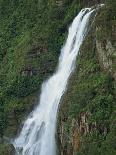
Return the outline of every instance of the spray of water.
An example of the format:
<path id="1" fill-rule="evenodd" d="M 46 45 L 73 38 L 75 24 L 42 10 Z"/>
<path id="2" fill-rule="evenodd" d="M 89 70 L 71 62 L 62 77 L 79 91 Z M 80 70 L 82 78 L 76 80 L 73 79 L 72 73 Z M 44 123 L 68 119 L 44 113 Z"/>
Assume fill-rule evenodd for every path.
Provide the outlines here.
<path id="1" fill-rule="evenodd" d="M 76 58 L 78 54 L 80 48 L 87 33 L 87 29 L 89 21 L 91 15 L 94 10 L 90 8 L 86 8 L 80 11 L 80 12 L 74 20 L 72 24 L 69 29 L 69 32 L 67 40 L 64 46 L 61 51 L 61 54 L 59 60 L 59 64 L 57 70 L 53 75 L 53 76 L 43 83 L 41 91 L 40 100 L 38 105 L 34 111 L 30 114 L 28 118 L 24 123 L 22 130 L 18 137 L 14 140 L 13 144 L 16 150 L 16 155 L 56 155 L 56 149 L 55 132 L 57 117 L 58 106 L 60 102 L 60 100 L 66 89 L 67 83 L 72 71 L 73 71 L 75 64 Z"/>

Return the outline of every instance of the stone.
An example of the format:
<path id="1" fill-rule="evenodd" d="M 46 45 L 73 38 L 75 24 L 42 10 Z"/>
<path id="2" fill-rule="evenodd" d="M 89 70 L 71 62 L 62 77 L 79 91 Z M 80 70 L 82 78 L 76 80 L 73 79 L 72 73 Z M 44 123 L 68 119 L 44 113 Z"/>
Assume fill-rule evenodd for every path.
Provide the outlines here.
<path id="1" fill-rule="evenodd" d="M 22 69 L 21 74 L 23 76 L 30 76 L 37 75 L 38 74 L 38 70 L 34 68 L 30 67 L 25 67 L 27 68 Z"/>
<path id="2" fill-rule="evenodd" d="M 112 68 L 113 70 L 112 65 L 113 65 L 112 58 L 113 54 L 115 57 L 116 53 L 115 50 L 110 41 L 106 40 L 106 42 L 102 42 L 102 43 L 97 40 L 96 41 L 96 46 L 98 55 L 99 61 L 101 65 L 104 70 L 108 70 L 108 71 L 112 72 Z"/>

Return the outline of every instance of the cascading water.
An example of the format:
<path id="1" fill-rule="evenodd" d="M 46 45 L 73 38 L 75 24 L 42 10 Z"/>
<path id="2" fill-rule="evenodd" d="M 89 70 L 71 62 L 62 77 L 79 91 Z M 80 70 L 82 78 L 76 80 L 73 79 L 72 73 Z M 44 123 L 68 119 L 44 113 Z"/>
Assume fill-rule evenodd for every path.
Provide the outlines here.
<path id="1" fill-rule="evenodd" d="M 76 57 L 78 54 L 81 45 L 87 33 L 87 26 L 91 15 L 94 10 L 90 8 L 86 8 L 82 10 L 74 20 L 72 24 L 69 29 L 69 32 L 67 40 L 64 46 L 61 51 L 61 54 L 59 60 L 59 64 L 57 70 L 53 76 L 43 83 L 41 92 L 39 105 L 36 108 L 29 116 L 28 118 L 25 122 L 21 132 L 19 136 L 14 140 L 13 144 L 16 150 L 16 155 L 56 155 L 55 131 L 56 126 L 57 116 L 58 106 L 61 98 L 66 88 L 68 80 L 73 70 L 75 65 Z"/>

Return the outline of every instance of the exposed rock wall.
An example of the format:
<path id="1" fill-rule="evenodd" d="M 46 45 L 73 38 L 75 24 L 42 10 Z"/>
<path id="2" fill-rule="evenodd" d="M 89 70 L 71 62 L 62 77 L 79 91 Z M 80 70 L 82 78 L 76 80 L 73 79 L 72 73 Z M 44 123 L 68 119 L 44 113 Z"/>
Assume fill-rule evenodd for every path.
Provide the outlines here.
<path id="1" fill-rule="evenodd" d="M 116 81 L 116 71 L 113 65 L 116 64 L 116 50 L 113 46 L 111 42 L 109 40 L 103 41 L 105 42 L 100 42 L 96 40 L 96 45 L 99 61 L 100 62 L 102 69 L 103 69 L 112 73 L 114 78 L 115 78 Z"/>

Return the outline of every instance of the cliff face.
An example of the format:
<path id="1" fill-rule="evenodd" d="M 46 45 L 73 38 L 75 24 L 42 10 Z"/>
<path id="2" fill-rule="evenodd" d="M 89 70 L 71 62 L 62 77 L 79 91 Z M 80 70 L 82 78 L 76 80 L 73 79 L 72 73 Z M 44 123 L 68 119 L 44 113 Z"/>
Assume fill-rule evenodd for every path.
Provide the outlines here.
<path id="1" fill-rule="evenodd" d="M 33 108 L 38 101 L 41 83 L 52 74 L 56 66 L 61 47 L 67 35 L 67 31 L 70 24 L 81 8 L 91 6 L 105 1 L 103 0 L 58 0 L 60 1 L 52 0 L 29 0 L 28 2 L 25 0 L 12 0 L 10 4 L 8 0 L 1 0 L 0 3 L 0 80 L 0 155 L 13 155 L 14 149 L 8 142 L 17 134 L 20 129 L 21 124 L 28 114 Z M 114 85 L 116 77 L 115 68 L 115 40 L 116 36 L 115 29 L 116 24 L 115 7 L 115 0 L 105 0 L 106 6 L 98 14 L 89 34 L 81 48 L 80 55 L 77 61 L 77 67 L 72 77 L 66 94 L 63 98 L 59 112 L 58 129 L 58 140 L 60 147 L 61 155 L 71 155 L 77 153 L 83 155 L 90 154 L 94 155 L 99 153 L 103 154 L 106 149 L 107 155 L 114 154 L 114 128 L 113 124 L 114 120 Z M 95 148 L 92 150 L 89 148 Z"/>
<path id="2" fill-rule="evenodd" d="M 71 78 L 70 81 L 67 92 L 64 96 L 60 108 L 58 124 L 58 141 L 60 145 L 61 155 L 97 155 L 99 154 L 112 155 L 116 153 L 115 146 L 115 123 L 114 125 L 115 119 L 115 91 L 116 73 L 116 69 L 115 65 L 116 61 L 116 51 L 115 42 L 116 34 L 114 28 L 116 21 L 115 17 L 111 16 L 112 6 L 107 6 L 101 9 L 98 13 L 91 29 L 81 49 L 79 57 L 77 61 L 77 66 L 75 72 Z"/>

